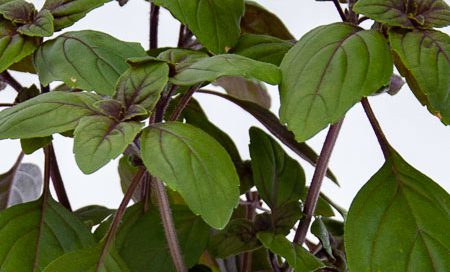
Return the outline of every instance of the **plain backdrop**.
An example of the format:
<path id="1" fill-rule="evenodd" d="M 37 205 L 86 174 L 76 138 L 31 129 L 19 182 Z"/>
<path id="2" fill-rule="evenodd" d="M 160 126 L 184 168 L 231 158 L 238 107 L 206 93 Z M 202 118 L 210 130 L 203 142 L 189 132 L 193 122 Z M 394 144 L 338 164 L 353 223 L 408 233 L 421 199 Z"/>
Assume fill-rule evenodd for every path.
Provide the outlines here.
<path id="1" fill-rule="evenodd" d="M 369 99 L 385 133 L 392 145 L 409 163 L 434 180 L 449 192 L 450 188 L 448 153 L 450 155 L 450 128 L 443 125 L 419 103 L 408 88 L 404 87 L 396 97 L 384 94 Z M 381 166 L 384 160 L 376 139 L 363 111 L 361 105 L 357 104 L 347 114 L 334 151 L 332 155 L 330 165 L 342 186 L 338 187 L 329 180 L 324 180 L 323 191 L 343 207 L 347 208 L 358 191 Z M 94 203 L 114 208 L 118 206 L 122 197 L 117 170 L 117 159 L 100 170 L 90 175 L 85 175 L 77 168 L 72 151 L 73 140 L 55 134 L 54 143 L 64 181 L 73 207 L 77 208 Z M 113 1 L 95 10 L 71 27 L 63 31 L 91 29 L 105 32 L 121 40 L 139 42 L 148 49 L 148 33 L 149 3 L 143 0 L 131 0 L 123 8 Z M 271 10 L 281 18 L 294 36 L 298 39 L 308 31 L 317 26 L 341 21 L 331 2 L 318 2 L 311 0 L 262 0 L 257 2 Z M 204 94 L 198 94 L 194 97 L 198 99 L 212 121 L 230 135 L 235 142 L 243 158 L 249 158 L 248 145 L 249 141 L 248 130 L 251 126 L 260 126 L 256 120 L 236 106 L 224 100 Z M 160 25 L 159 46 L 176 46 L 178 35 L 179 23 L 171 17 L 169 12 L 161 10 Z M 18 140 L 1 140 L 0 145 L 0 174 L 11 167 L 20 151 L 20 144 Z M 11 73 L 25 86 L 38 82 L 36 76 L 22 73 Z M 326 129 L 307 142 L 319 153 L 326 134 Z M 270 85 L 269 90 L 272 100 L 272 111 L 277 114 L 279 107 L 278 89 Z M 25 157 L 24 161 L 36 163 L 43 168 L 43 154 L 41 150 Z M 12 102 L 16 94 L 10 87 L 0 92 L 0 102 Z M 306 172 L 308 183 L 311 179 L 313 168 L 303 161 L 299 160 Z M 42 6 L 44 0 L 31 1 L 38 7 Z M 450 28 L 441 30 L 448 33 Z"/>

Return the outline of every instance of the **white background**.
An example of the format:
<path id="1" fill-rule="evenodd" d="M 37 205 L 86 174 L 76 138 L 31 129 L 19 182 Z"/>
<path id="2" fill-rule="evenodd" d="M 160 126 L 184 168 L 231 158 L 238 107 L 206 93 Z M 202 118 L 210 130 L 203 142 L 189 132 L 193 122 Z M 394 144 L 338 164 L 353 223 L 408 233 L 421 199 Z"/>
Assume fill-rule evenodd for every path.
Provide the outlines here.
<path id="1" fill-rule="evenodd" d="M 448 158 L 450 151 L 450 128 L 443 125 L 418 102 L 408 88 L 404 87 L 397 96 L 381 95 L 369 99 L 384 131 L 394 148 L 411 164 L 437 182 L 448 191 L 450 191 L 449 169 L 450 165 Z M 340 188 L 328 180 L 324 181 L 323 191 L 342 206 L 348 208 L 356 193 L 381 166 L 384 161 L 379 147 L 361 106 L 357 104 L 348 112 L 334 152 L 332 156 L 330 165 L 340 182 Z M 117 171 L 117 161 L 112 162 L 94 174 L 84 176 L 76 165 L 72 151 L 73 140 L 55 135 L 54 143 L 64 181 L 73 207 L 77 208 L 94 203 L 114 208 L 118 206 L 122 196 Z M 140 42 L 144 48 L 148 49 L 148 35 L 149 3 L 142 0 L 130 0 L 126 7 L 120 7 L 115 1 L 108 3 L 92 12 L 73 26 L 65 30 L 92 29 L 105 32 L 122 40 Z M 324 2 L 289 0 L 262 0 L 258 2 L 279 16 L 297 39 L 315 26 L 341 21 L 331 2 Z M 243 158 L 248 158 L 248 130 L 250 126 L 260 126 L 256 120 L 236 106 L 224 100 L 203 94 L 194 96 L 199 100 L 211 119 L 233 138 Z M 161 11 L 159 46 L 176 46 L 179 25 L 167 11 Z M 0 174 L 11 167 L 20 151 L 20 144 L 18 140 L 1 140 L 0 145 Z M 37 82 L 36 76 L 20 73 L 12 73 L 25 87 Z M 326 132 L 322 132 L 308 142 L 316 151 L 320 151 Z M 0 92 L 0 102 L 12 102 L 16 94 L 10 87 Z M 277 114 L 279 107 L 278 89 L 270 86 L 269 90 L 272 97 L 272 111 Z M 25 157 L 24 162 L 35 162 L 42 167 L 43 163 L 43 153 L 39 151 Z M 307 173 L 307 181 L 311 179 L 313 168 L 306 163 L 300 160 Z M 42 6 L 43 0 L 31 1 L 38 7 Z M 448 33 L 449 28 L 443 29 Z"/>

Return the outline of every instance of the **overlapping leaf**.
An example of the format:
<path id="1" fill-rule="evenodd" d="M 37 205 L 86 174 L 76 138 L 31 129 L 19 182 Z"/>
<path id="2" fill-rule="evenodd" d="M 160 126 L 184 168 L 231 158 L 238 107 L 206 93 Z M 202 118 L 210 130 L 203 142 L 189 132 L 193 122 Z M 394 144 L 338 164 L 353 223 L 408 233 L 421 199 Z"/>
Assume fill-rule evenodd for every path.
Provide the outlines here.
<path id="1" fill-rule="evenodd" d="M 345 246 L 350 271 L 377 271 L 384 270 L 388 267 L 391 272 L 404 271 L 447 271 L 450 267 L 450 260 L 448 256 L 450 249 L 450 237 L 448 233 L 448 229 L 450 214 L 450 196 L 446 191 L 429 178 L 415 169 L 401 158 L 392 148 L 390 154 L 382 168 L 376 173 L 358 193 L 351 205 L 345 226 Z"/>
<path id="2" fill-rule="evenodd" d="M 141 137 L 142 145 L 142 158 L 145 165 L 153 175 L 159 178 L 183 197 L 187 204 L 193 212 L 200 215 L 212 227 L 220 229 L 226 225 L 231 216 L 233 209 L 237 206 L 239 197 L 239 180 L 231 159 L 222 146 L 213 138 L 201 130 L 190 125 L 176 122 L 168 122 L 161 124 L 153 125 L 145 129 Z"/>
<path id="3" fill-rule="evenodd" d="M 419 100 L 423 105 L 427 105 L 429 111 L 439 117 L 443 123 L 450 124 L 450 76 L 450 37 L 446 34 L 438 31 L 430 30 L 424 31 L 400 32 L 390 30 L 389 35 L 392 50 L 394 54 L 396 66 L 407 81 L 409 86 Z"/>
<path id="4" fill-rule="evenodd" d="M 280 91 L 281 102 L 280 115 L 281 121 L 287 123 L 289 129 L 293 131 L 298 141 L 302 142 L 310 138 L 328 125 L 336 122 L 341 119 L 348 110 L 363 97 L 369 95 L 388 83 L 393 70 L 391 57 L 387 43 L 381 34 L 375 31 L 364 31 L 357 27 L 342 22 L 315 28 L 305 35 L 286 55 L 281 65 L 283 76 Z"/>
<path id="5" fill-rule="evenodd" d="M 225 53 L 236 43 L 240 33 L 240 20 L 244 12 L 244 0 L 210 0 L 206 1 L 200 0 L 154 0 L 155 5 L 161 5 L 170 11 L 175 17 L 189 28 L 203 45 L 211 51 L 217 54 Z"/>

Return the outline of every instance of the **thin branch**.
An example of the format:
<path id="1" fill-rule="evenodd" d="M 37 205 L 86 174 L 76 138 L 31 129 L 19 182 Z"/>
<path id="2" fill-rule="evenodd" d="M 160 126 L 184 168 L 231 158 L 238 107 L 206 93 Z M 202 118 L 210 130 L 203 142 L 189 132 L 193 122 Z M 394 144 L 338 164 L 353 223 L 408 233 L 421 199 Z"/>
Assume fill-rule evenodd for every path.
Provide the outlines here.
<path id="1" fill-rule="evenodd" d="M 364 16 L 358 19 L 358 25 L 367 20 L 369 19 L 371 19 L 365 16 Z"/>
<path id="2" fill-rule="evenodd" d="M 331 126 L 326 137 L 323 147 L 320 154 L 319 158 L 306 199 L 303 211 L 304 216 L 300 223 L 299 227 L 295 233 L 294 242 L 301 245 L 304 243 L 306 236 L 308 230 L 317 204 L 323 179 L 327 170 L 329 161 L 343 122 L 342 120 Z"/>
<path id="3" fill-rule="evenodd" d="M 47 200 L 50 193 L 50 187 L 49 189 L 50 183 L 50 156 L 49 147 L 47 146 L 48 147 L 44 147 L 44 154 L 45 158 L 44 167 L 43 194 L 42 192 L 43 198 L 43 200 L 44 206 L 47 202 Z"/>
<path id="4" fill-rule="evenodd" d="M 282 270 L 280 264 L 279 264 L 276 256 L 272 251 L 268 250 L 269 258 L 270 263 L 272 268 L 274 272 L 282 272 Z"/>
<path id="5" fill-rule="evenodd" d="M 388 158 L 390 154 L 390 145 L 386 137 L 383 132 L 379 123 L 373 111 L 367 98 L 362 98 L 361 103 L 364 109 L 372 127 L 375 133 L 380 146 L 382 150 L 383 154 L 385 158 Z"/>
<path id="6" fill-rule="evenodd" d="M 6 83 L 12 87 L 12 88 L 18 92 L 20 92 L 21 91 L 23 87 L 16 79 L 12 77 L 8 71 L 5 71 L 0 74 L 0 81 L 2 81 Z"/>
<path id="7" fill-rule="evenodd" d="M 185 36 L 186 30 L 186 26 L 184 24 L 180 24 L 179 34 L 177 46 L 179 48 L 183 48 L 184 46 L 184 44 L 186 40 Z"/>
<path id="8" fill-rule="evenodd" d="M 119 226 L 128 204 L 131 199 L 134 192 L 140 183 L 145 172 L 145 169 L 141 166 L 138 171 L 135 175 L 126 192 L 116 212 L 114 217 L 107 235 L 105 239 L 101 254 L 97 263 L 96 267 L 96 271 L 100 271 L 100 267 L 109 251 L 109 248 L 117 232 Z"/>
<path id="9" fill-rule="evenodd" d="M 179 117 L 184 109 L 187 105 L 192 97 L 192 96 L 201 86 L 201 84 L 197 84 L 199 85 L 193 86 L 184 94 L 179 103 L 174 110 L 171 115 L 170 118 L 171 121 L 176 121 Z"/>
<path id="10" fill-rule="evenodd" d="M 150 2 L 150 20 L 149 24 L 150 28 L 149 35 L 149 49 L 156 49 L 158 46 L 158 33 L 159 13 L 160 7 L 156 5 L 152 2 Z"/>
<path id="11" fill-rule="evenodd" d="M 53 186 L 60 204 L 70 211 L 72 211 L 71 205 L 66 191 L 57 160 L 53 145 L 51 142 L 48 147 L 49 154 L 50 160 L 50 174 Z"/>
<path id="12" fill-rule="evenodd" d="M 347 19 L 345 14 L 338 0 L 333 0 L 333 2 L 343 22 L 347 21 Z"/>
<path id="13" fill-rule="evenodd" d="M 164 184 L 160 180 L 156 179 L 151 183 L 154 187 L 158 201 L 158 205 L 165 233 L 166 238 L 171 256 L 177 272 L 185 272 L 187 271 L 181 252 L 179 245 L 175 228 L 168 198 L 166 190 Z"/>
<path id="14" fill-rule="evenodd" d="M 164 92 L 161 97 L 157 104 L 154 117 L 154 120 L 151 121 L 151 123 L 160 122 L 163 120 L 165 113 L 171 99 L 171 98 L 178 88 L 178 86 L 176 85 L 171 85 L 169 91 Z"/>
<path id="15" fill-rule="evenodd" d="M 16 105 L 16 103 L 0 103 L 0 107 L 12 107 Z"/>

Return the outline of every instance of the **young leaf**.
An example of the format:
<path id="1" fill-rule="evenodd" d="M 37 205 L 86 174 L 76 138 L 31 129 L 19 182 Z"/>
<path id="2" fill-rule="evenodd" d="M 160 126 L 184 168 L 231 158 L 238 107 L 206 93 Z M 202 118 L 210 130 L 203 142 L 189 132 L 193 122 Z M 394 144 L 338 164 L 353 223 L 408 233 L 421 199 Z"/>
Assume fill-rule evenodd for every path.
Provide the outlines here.
<path id="1" fill-rule="evenodd" d="M 171 12 L 173 16 L 186 25 L 204 46 L 214 53 L 219 54 L 224 53 L 236 43 L 240 33 L 240 28 L 239 24 L 244 11 L 244 0 L 211 0 L 207 1 L 197 0 L 154 0 L 154 4 L 163 6 Z"/>
<path id="2" fill-rule="evenodd" d="M 281 121 L 287 123 L 289 129 L 293 131 L 298 141 L 302 142 L 310 138 L 327 126 L 340 120 L 349 109 L 363 97 L 370 95 L 389 82 L 393 69 L 392 60 L 387 43 L 381 34 L 375 31 L 364 31 L 357 27 L 344 23 L 336 23 L 316 28 L 309 32 L 287 53 L 281 65 L 283 76 L 280 88 L 280 96 L 281 100 L 280 115 Z"/>
<path id="3" fill-rule="evenodd" d="M 53 81 L 60 80 L 67 84 L 68 86 L 85 90 L 94 90 L 98 93 L 104 95 L 112 95 L 114 92 L 114 86 L 119 77 L 128 67 L 126 63 L 127 59 L 133 57 L 142 57 L 147 55 L 144 50 L 139 44 L 120 41 L 115 38 L 104 33 L 88 30 L 83 31 L 67 32 L 52 40 L 46 42 L 34 53 L 34 63 L 38 72 L 40 81 L 43 85 L 47 85 Z"/>
<path id="4" fill-rule="evenodd" d="M 3 18 L 8 20 L 16 24 L 23 24 L 27 23 L 32 16 L 35 11 L 34 5 L 24 0 L 7 0 L 0 2 L 0 14 Z"/>
<path id="5" fill-rule="evenodd" d="M 241 29 L 242 33 L 259 34 L 267 35 L 276 37 L 285 40 L 293 40 L 295 39 L 283 23 L 277 16 L 266 9 L 257 3 L 253 1 L 246 1 L 245 6 L 245 14 L 241 21 Z"/>
<path id="6" fill-rule="evenodd" d="M 132 272 L 151 271 L 158 271 L 164 268 L 163 271 L 168 272 L 176 271 L 172 262 L 159 213 L 157 209 L 152 209 L 144 214 L 142 204 L 137 204 L 129 209 L 123 219 L 123 223 L 119 230 L 115 244 L 118 252 Z M 186 266 L 190 267 L 198 263 L 200 257 L 206 248 L 209 236 L 209 226 L 204 223 L 200 217 L 194 215 L 186 206 L 174 205 L 172 209 L 177 236 Z"/>
<path id="7" fill-rule="evenodd" d="M 134 139 L 141 129 L 143 124 L 138 122 L 120 122 L 105 116 L 88 116 L 81 119 L 74 133 L 74 150 L 76 162 L 80 168 L 86 175 L 94 172 L 122 153 L 126 148 Z"/>
<path id="8" fill-rule="evenodd" d="M 198 51 L 185 49 L 173 48 L 175 49 L 169 49 L 162 52 L 156 57 L 167 62 L 175 66 L 174 73 L 178 73 L 195 63 L 201 60 L 209 57 L 207 53 L 202 51 Z"/>
<path id="9" fill-rule="evenodd" d="M 242 100 L 246 100 L 254 102 L 267 109 L 269 109 L 271 105 L 271 98 L 264 84 L 256 81 L 247 80 L 243 78 L 239 77 L 231 76 L 226 77 L 222 77 L 215 81 L 213 84 L 224 88 L 227 93 L 237 98 Z"/>
<path id="10" fill-rule="evenodd" d="M 15 165 L 7 172 L 1 175 L 0 176 L 0 210 L 3 210 L 14 205 L 35 200 L 40 196 L 43 181 L 41 172 L 38 166 L 30 163 L 21 163 Z"/>
<path id="11" fill-rule="evenodd" d="M 450 260 L 448 256 L 450 249 L 450 237 L 448 233 L 448 226 L 450 215 L 450 195 L 436 183 L 403 160 L 392 148 L 390 154 L 382 168 L 368 181 L 358 193 L 351 205 L 345 226 L 345 247 L 350 271 L 380 271 L 388 267 L 391 272 L 404 271 L 446 271 L 450 268 Z"/>
<path id="12" fill-rule="evenodd" d="M 169 73 L 169 68 L 167 63 L 162 62 L 151 62 L 140 65 L 132 65 L 119 79 L 116 86 L 116 91 L 114 98 L 122 102 L 126 109 L 133 105 L 139 105 L 147 110 L 151 111 L 160 97 L 160 94 L 168 81 Z"/>
<path id="13" fill-rule="evenodd" d="M 416 0 L 412 1 L 406 0 L 393 0 L 389 1 L 381 0 L 359 0 L 354 7 L 354 10 L 358 13 L 363 14 L 370 18 L 382 23 L 393 26 L 400 26 L 404 28 L 414 28 L 417 26 L 423 28 L 444 27 L 450 24 L 450 8 L 444 0 Z"/>
<path id="14" fill-rule="evenodd" d="M 391 46 L 394 56 L 396 65 L 400 72 L 406 79 L 409 86 L 420 102 L 428 107 L 429 111 L 439 117 L 443 123 L 450 124 L 450 77 L 444 75 L 450 75 L 450 37 L 446 34 L 438 31 L 430 30 L 424 31 L 401 32 L 393 31 L 389 31 L 389 37 Z"/>
<path id="15" fill-rule="evenodd" d="M 267 63 L 259 62 L 242 56 L 230 54 L 219 55 L 203 59 L 186 68 L 172 78 L 171 81 L 175 84 L 183 86 L 191 86 L 206 81 L 211 82 L 223 76 L 240 76 L 249 79 L 253 79 L 266 82 L 272 85 L 278 85 L 281 79 L 281 74 L 279 69 L 274 65 Z"/>
<path id="16" fill-rule="evenodd" d="M 22 35 L 17 32 L 17 27 L 10 22 L 4 19 L 0 19 L 0 72 L 2 72 L 10 66 L 15 63 L 21 60 L 32 53 L 38 47 L 39 41 L 35 38 Z"/>
<path id="17" fill-rule="evenodd" d="M 75 128 L 82 117 L 98 114 L 92 106 L 94 102 L 99 101 L 100 97 L 96 95 L 87 93 L 77 93 L 51 92 L 43 94 L 0 112 L 0 139 L 13 138 L 13 139 L 20 138 L 44 137 L 56 133 L 65 132 Z"/>
<path id="18" fill-rule="evenodd" d="M 77 21 L 82 18 L 90 11 L 110 1 L 111 0 L 46 0 L 44 4 L 43 9 L 49 10 L 52 14 L 54 18 L 54 25 L 55 31 L 57 31 L 72 25 Z"/>
<path id="19" fill-rule="evenodd" d="M 262 242 L 264 246 L 276 254 L 283 257 L 295 271 L 312 272 L 324 267 L 326 266 L 319 260 L 312 255 L 307 251 L 300 245 L 294 245 L 286 238 L 282 235 L 277 235 L 269 233 L 261 232 L 257 234 L 258 239 Z"/>
<path id="20" fill-rule="evenodd" d="M 59 272 L 63 271 L 68 272 L 128 272 L 130 271 L 124 262 L 114 249 L 111 249 L 109 253 L 105 257 L 102 263 L 98 265 L 98 260 L 102 251 L 102 244 L 98 244 L 98 245 L 80 250 L 70 252 L 58 258 L 45 268 L 42 272 Z"/>
<path id="21" fill-rule="evenodd" d="M 19 27 L 18 27 L 17 31 L 22 34 L 28 36 L 47 37 L 52 36 L 54 31 L 53 20 L 52 14 L 47 10 L 42 10 L 33 15 L 33 19 L 28 23 Z"/>
<path id="22" fill-rule="evenodd" d="M 2 242 L 0 249 L 0 267 L 5 271 L 15 271 L 20 272 L 37 271 L 41 271 L 52 261 L 65 253 L 75 250 L 85 248 L 94 244 L 94 239 L 82 222 L 51 198 L 47 199 L 41 197 L 40 199 L 32 202 L 17 205 L 0 212 L 0 239 Z"/>
<path id="23" fill-rule="evenodd" d="M 201 130 L 190 125 L 176 122 L 169 122 L 153 125 L 145 129 L 141 137 L 142 151 L 142 158 L 150 173 L 163 181 L 170 187 L 181 195 L 194 213 L 200 214 L 205 221 L 214 228 L 222 229 L 230 219 L 233 209 L 237 206 L 239 197 L 239 179 L 231 159 L 224 148 L 213 138 Z"/>
<path id="24" fill-rule="evenodd" d="M 240 55 L 259 61 L 270 63 L 279 66 L 286 53 L 293 47 L 293 43 L 270 36 L 250 34 L 246 34 L 241 36 L 238 42 L 234 48 L 233 47 L 232 53 Z"/>
<path id="25" fill-rule="evenodd" d="M 83 221 L 86 226 L 91 229 L 92 227 L 97 225 L 99 224 L 115 212 L 115 210 L 107 208 L 103 206 L 95 205 L 91 205 L 80 208 L 73 213 L 82 221 Z"/>
<path id="26" fill-rule="evenodd" d="M 328 231 L 326 226 L 320 217 L 316 217 L 314 221 L 311 226 L 311 233 L 315 235 L 320 241 L 323 247 L 326 251 L 329 256 L 333 258 L 335 258 L 333 256 L 332 249 L 330 241 L 330 234 Z"/>
<path id="27" fill-rule="evenodd" d="M 250 130 L 250 146 L 249 146 L 252 164 L 254 183 L 261 197 L 272 210 L 272 213 L 285 204 L 291 201 L 298 201 L 300 198 L 305 187 L 305 174 L 298 162 L 288 156 L 277 142 L 258 128 L 252 127 Z"/>

